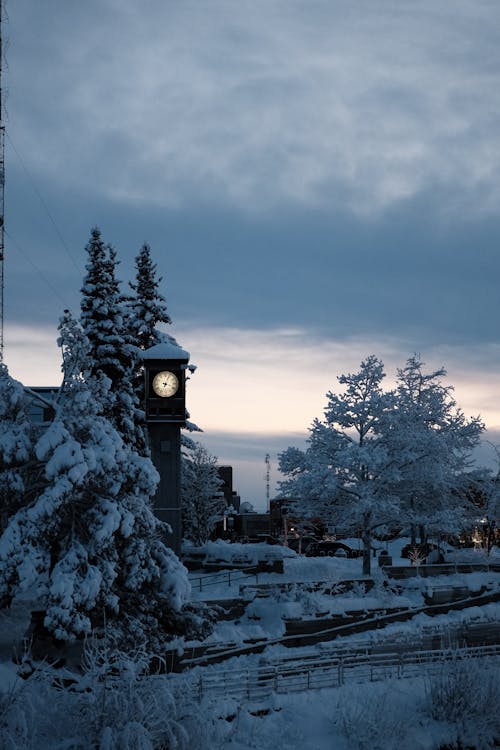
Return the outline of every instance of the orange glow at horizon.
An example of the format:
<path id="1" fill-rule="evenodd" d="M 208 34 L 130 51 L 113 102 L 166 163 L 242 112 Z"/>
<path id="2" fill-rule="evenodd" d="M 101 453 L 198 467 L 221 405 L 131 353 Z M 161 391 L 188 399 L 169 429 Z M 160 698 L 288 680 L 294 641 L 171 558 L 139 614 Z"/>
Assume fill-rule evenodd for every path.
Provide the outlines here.
<path id="1" fill-rule="evenodd" d="M 402 366 L 411 352 L 405 351 L 401 341 L 390 339 L 376 341 L 359 338 L 341 341 L 310 336 L 306 331 L 291 329 L 260 330 L 220 329 L 191 329 L 185 327 L 173 331 L 182 346 L 191 352 L 191 362 L 199 367 L 188 383 L 187 404 L 193 420 L 206 432 L 213 431 L 272 434 L 306 433 L 314 418 L 322 416 L 328 390 L 336 391 L 338 374 L 355 371 L 362 359 L 372 353 L 382 358 L 388 374 L 385 383 L 390 388 L 393 383 L 396 368 Z M 441 347 L 421 354 L 428 370 L 444 365 L 449 373 L 444 382 L 454 386 L 457 404 L 468 418 L 479 414 L 489 430 L 500 430 L 500 383 L 493 367 L 487 365 L 488 351 L 480 350 L 475 358 L 459 347 Z M 61 381 L 60 355 L 56 342 L 57 334 L 55 330 L 10 325 L 6 330 L 4 360 L 11 375 L 26 385 L 55 385 Z M 499 347 L 491 346 L 491 357 L 498 357 Z"/>

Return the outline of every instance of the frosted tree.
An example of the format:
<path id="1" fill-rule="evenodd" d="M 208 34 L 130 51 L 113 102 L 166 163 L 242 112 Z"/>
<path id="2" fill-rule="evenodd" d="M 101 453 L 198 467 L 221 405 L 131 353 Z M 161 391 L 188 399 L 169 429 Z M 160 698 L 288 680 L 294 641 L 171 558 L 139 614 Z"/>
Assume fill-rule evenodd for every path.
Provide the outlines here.
<path id="1" fill-rule="evenodd" d="M 138 351 L 134 343 L 133 333 L 125 320 L 119 284 L 116 278 L 116 253 L 112 247 L 103 243 L 99 229 L 93 228 L 86 248 L 88 256 L 84 281 L 82 289 L 80 322 L 89 343 L 88 370 L 90 376 L 102 375 L 110 379 L 110 389 L 102 395 L 103 414 L 111 420 L 124 441 L 144 454 L 146 450 L 144 418 L 134 385 L 134 377 L 137 369 Z"/>
<path id="2" fill-rule="evenodd" d="M 388 448 L 385 431 L 394 402 L 394 394 L 383 392 L 382 382 L 385 375 L 382 362 L 372 355 L 362 362 L 358 372 L 341 375 L 337 381 L 346 388 L 339 394 L 328 392 L 323 421 L 315 420 L 310 431 L 309 444 L 305 452 L 289 449 L 280 455 L 280 470 L 287 477 L 279 493 L 304 498 L 301 510 L 305 514 L 331 520 L 332 516 L 345 527 L 360 531 L 363 543 L 363 574 L 369 574 L 371 566 L 371 543 L 373 530 L 379 525 L 392 521 L 398 515 L 398 501 L 391 491 L 399 471 Z"/>
<path id="3" fill-rule="evenodd" d="M 199 443 L 195 442 L 189 457 L 183 456 L 181 475 L 181 488 L 183 523 L 184 536 L 197 545 L 204 544 L 209 538 L 216 521 L 223 513 L 226 507 L 226 503 L 220 492 L 220 488 L 223 483 L 217 472 L 217 458 L 213 456 Z"/>
<path id="4" fill-rule="evenodd" d="M 155 648 L 165 638 L 186 628 L 190 619 L 184 608 L 190 589 L 185 570 L 175 555 L 162 541 L 163 526 L 153 513 L 150 501 L 155 492 L 158 476 L 150 460 L 140 455 L 125 442 L 109 419 L 103 415 L 102 405 L 110 385 L 109 377 L 98 371 L 85 379 L 92 345 L 67 313 L 62 321 L 60 343 L 63 353 L 64 380 L 54 420 L 37 442 L 35 454 L 44 467 L 45 487 L 28 506 L 22 507 L 11 519 L 0 540 L 0 599 L 6 602 L 27 591 L 38 598 L 46 612 L 45 625 L 58 640 L 69 641 L 87 635 L 94 629 L 106 627 L 106 632 L 124 644 L 142 643 Z"/>
<path id="5" fill-rule="evenodd" d="M 6 365 L 2 363 L 0 367 L 0 531 L 4 529 L 9 517 L 26 502 L 26 496 L 32 489 L 37 480 L 37 467 L 34 458 L 32 441 L 33 435 L 33 428 L 28 416 L 28 405 L 26 396 L 23 386 L 9 375 Z"/>
<path id="6" fill-rule="evenodd" d="M 400 520 L 410 524 L 414 532 L 416 526 L 432 525 L 433 529 L 456 528 L 464 518 L 467 502 L 461 489 L 470 481 L 467 473 L 471 452 L 478 442 L 484 426 L 479 418 L 466 419 L 452 397 L 453 388 L 442 385 L 443 369 L 426 374 L 418 356 L 409 357 L 405 367 L 399 370 L 396 391 L 383 392 L 383 364 L 372 355 L 363 362 L 358 373 L 339 376 L 339 383 L 346 387 L 342 394 L 328 393 L 324 420 L 313 422 L 306 452 L 291 448 L 280 455 L 280 469 L 286 477 L 280 488 L 281 495 L 299 497 L 309 514 L 346 523 L 359 525 L 364 543 L 364 573 L 369 569 L 369 551 L 372 531 L 379 525 Z"/>
<path id="7" fill-rule="evenodd" d="M 421 543 L 425 542 L 425 527 L 457 529 L 463 521 L 466 504 L 459 499 L 463 496 L 462 488 L 469 482 L 468 473 L 471 463 L 471 453 L 479 442 L 485 426 L 478 416 L 467 420 L 453 398 L 453 387 L 442 383 L 447 371 L 443 367 L 427 373 L 419 356 L 415 354 L 407 359 L 405 366 L 397 370 L 397 410 L 393 422 L 398 426 L 390 433 L 390 441 L 394 455 L 404 453 L 406 461 L 400 464 L 400 477 L 395 489 L 401 501 L 402 518 L 410 524 L 413 541 L 416 542 L 416 528 L 420 529 Z"/>

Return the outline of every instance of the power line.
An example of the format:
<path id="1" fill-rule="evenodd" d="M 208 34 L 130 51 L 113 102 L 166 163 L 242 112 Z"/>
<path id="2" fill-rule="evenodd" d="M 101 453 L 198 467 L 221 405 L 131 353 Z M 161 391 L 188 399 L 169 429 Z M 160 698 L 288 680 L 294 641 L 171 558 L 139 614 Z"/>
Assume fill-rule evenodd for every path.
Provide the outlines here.
<path id="1" fill-rule="evenodd" d="M 47 285 L 63 305 L 65 309 L 70 307 L 66 299 L 65 301 L 58 290 L 49 279 L 35 263 L 31 259 L 28 254 L 24 251 L 19 242 L 14 239 L 10 233 L 5 230 L 5 234 L 23 257 L 30 264 L 40 277 Z"/>
<path id="2" fill-rule="evenodd" d="M 265 459 L 266 469 L 266 507 L 269 512 L 270 509 L 270 471 L 271 467 L 270 458 L 270 454 L 266 453 Z"/>
<path id="3" fill-rule="evenodd" d="M 81 270 L 74 258 L 51 212 L 46 202 L 37 186 L 33 177 L 21 155 L 12 140 L 12 139 L 8 133 L 5 134 L 23 169 L 27 176 L 33 190 L 45 211 L 59 239 L 64 250 L 79 273 L 81 272 Z"/>

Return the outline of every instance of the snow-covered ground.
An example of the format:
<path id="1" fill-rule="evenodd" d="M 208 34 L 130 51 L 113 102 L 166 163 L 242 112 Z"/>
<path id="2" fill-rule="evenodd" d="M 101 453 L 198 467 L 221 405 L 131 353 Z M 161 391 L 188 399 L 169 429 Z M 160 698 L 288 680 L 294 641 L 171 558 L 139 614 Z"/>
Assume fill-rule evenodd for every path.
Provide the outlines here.
<path id="1" fill-rule="evenodd" d="M 467 586 L 471 592 L 479 592 L 483 586 L 494 588 L 500 586 L 500 572 L 480 572 L 423 578 L 417 577 L 401 581 L 388 581 L 392 586 L 386 586 L 387 579 L 378 565 L 378 560 L 373 558 L 371 577 L 375 582 L 374 588 L 365 594 L 361 585 L 354 587 L 354 591 L 332 597 L 319 591 L 307 591 L 307 584 L 323 582 L 328 586 L 341 581 L 362 581 L 362 560 L 332 557 L 319 558 L 300 556 L 286 549 L 284 555 L 284 574 L 262 573 L 247 575 L 237 569 L 216 574 L 194 571 L 190 574 L 193 600 L 208 602 L 242 597 L 250 600 L 242 617 L 235 622 L 221 621 L 209 638 L 210 642 L 241 642 L 248 639 L 264 637 L 275 638 L 285 633 L 285 619 L 326 617 L 353 611 L 400 607 L 419 607 L 424 605 L 423 594 L 447 586 Z M 495 547 L 489 559 L 482 551 L 468 550 L 449 551 L 446 562 L 475 562 L 480 563 L 500 561 L 499 550 Z M 264 545 L 233 545 L 217 543 L 210 546 L 210 553 L 226 559 L 232 554 L 239 560 L 245 553 L 251 560 L 257 553 L 254 549 Z M 280 592 L 277 588 L 269 598 L 253 598 L 252 589 L 253 584 L 282 584 L 286 582 L 296 584 L 289 591 Z M 408 539 L 399 539 L 386 545 L 395 565 L 410 566 L 410 560 L 401 557 L 401 549 L 408 543 Z M 272 554 L 280 555 L 280 548 L 271 547 Z M 358 545 L 358 540 L 345 540 L 351 546 Z M 461 617 L 462 613 L 452 613 L 446 617 Z M 400 593 L 393 593 L 396 582 Z M 434 617 L 433 622 L 440 621 Z"/>
<path id="2" fill-rule="evenodd" d="M 460 738 L 471 747 L 489 748 L 493 736 L 500 737 L 500 722 L 497 718 L 500 701 L 499 658 L 452 661 L 431 671 L 424 666 L 418 676 L 396 679 L 394 674 L 376 682 L 347 680 L 341 686 L 298 692 L 274 692 L 249 700 L 229 694 L 210 695 L 202 690 L 193 702 L 193 692 L 204 676 L 217 679 L 222 671 L 235 675 L 302 653 L 278 644 L 269 647 L 264 654 L 250 654 L 206 667 L 196 667 L 190 672 L 155 679 L 164 681 L 178 697 L 179 719 L 189 734 L 188 750 L 243 750 L 258 749 L 317 750 L 435 750 Z M 389 586 L 375 558 L 372 567 L 373 588 L 366 594 L 360 585 L 333 597 L 307 584 L 322 582 L 331 586 L 340 581 L 362 579 L 362 559 L 330 558 L 309 558 L 276 548 L 266 550 L 272 556 L 284 556 L 284 574 L 266 573 L 246 577 L 237 568 L 217 575 L 192 571 L 193 599 L 204 602 L 239 598 L 241 589 L 248 602 L 244 613 L 235 621 L 220 621 L 208 641 L 241 643 L 250 638 L 276 639 L 284 635 L 286 618 L 311 618 L 362 610 L 423 606 L 423 594 L 442 586 L 466 586 L 472 592 L 500 588 L 500 573 L 483 572 L 426 578 L 414 577 Z M 358 648 L 360 643 L 372 643 L 392 639 L 415 640 L 430 627 L 445 630 L 461 623 L 500 622 L 500 605 L 494 603 L 430 617 L 422 613 L 407 621 L 303 649 L 303 653 L 325 654 L 343 644 Z M 26 608 L 20 607 L 0 614 L 0 716 L 13 691 L 30 683 L 20 681 L 10 657 L 13 642 L 20 642 L 27 623 Z M 220 542 L 211 549 L 219 558 L 258 554 L 250 545 L 227 545 Z M 268 598 L 254 597 L 251 587 L 256 584 L 290 584 L 286 591 L 273 590 Z M 446 560 L 488 562 L 483 553 L 472 551 L 449 553 Z M 411 564 L 399 554 L 407 540 L 399 540 L 388 547 L 395 565 Z M 130 743 L 125 750 L 141 750 L 150 746 Z M 9 750 L 31 748 L 29 744 L 10 745 Z M 460 715 L 453 709 L 454 701 L 461 701 L 462 711 Z M 64 747 L 50 744 L 35 750 Z M 496 549 L 489 560 L 499 562 Z M 86 750 L 85 745 L 70 745 L 79 750 Z M 448 700 L 451 685 L 454 699 Z"/>
<path id="3" fill-rule="evenodd" d="M 493 731 L 499 738 L 500 726 L 492 729 L 485 712 L 496 712 L 500 698 L 498 662 L 494 659 L 476 661 L 468 659 L 465 696 L 477 694 L 477 684 L 484 679 L 491 689 L 468 706 L 465 697 L 457 694 L 456 699 L 465 701 L 462 718 L 436 706 L 433 691 L 456 682 L 464 690 L 462 663 L 444 664 L 442 675 L 423 668 L 421 676 L 408 679 L 390 679 L 298 693 L 280 693 L 259 702 L 205 696 L 200 708 L 211 720 L 205 735 L 207 748 L 220 747 L 234 750 L 296 748 L 303 750 L 344 750 L 376 748 L 407 750 L 434 750 L 461 737 L 473 747 L 487 747 Z M 333 597 L 317 592 L 306 592 L 304 584 L 321 581 L 327 583 L 362 578 L 362 559 L 300 557 L 296 555 L 284 558 L 284 574 L 258 574 L 258 584 L 292 582 L 297 584 L 285 593 L 274 592 L 270 598 L 256 598 L 248 604 L 245 614 L 236 622 L 220 622 L 209 640 L 239 643 L 248 638 L 277 637 L 283 634 L 285 617 L 315 618 L 320 613 L 339 614 L 347 611 L 396 607 L 422 607 L 424 594 L 445 586 L 467 587 L 471 592 L 478 592 L 484 587 L 496 591 L 500 586 L 500 573 L 480 572 L 423 578 L 417 577 L 397 582 L 400 592 L 396 594 L 384 585 L 385 576 L 374 559 L 372 569 L 373 589 L 366 594 L 356 590 Z M 405 638 L 410 643 L 430 627 L 444 631 L 462 624 L 485 622 L 500 623 L 500 604 L 492 604 L 433 616 L 418 614 L 410 621 L 392 624 L 363 636 L 353 635 L 314 647 L 320 653 L 335 646 Z M 237 597 L 241 586 L 250 587 L 255 578 L 238 579 L 238 571 L 233 571 L 230 584 L 222 575 L 218 582 L 207 574 L 205 584 L 199 572 L 192 572 L 194 598 L 206 601 Z M 192 679 L 224 670 L 238 672 L 255 669 L 264 661 L 259 653 L 234 658 L 220 665 L 194 669 Z M 490 558 L 476 550 L 448 551 L 446 562 L 498 562 L 500 558 L 495 548 Z M 409 541 L 405 539 L 387 545 L 395 565 L 411 565 L 410 561 L 400 557 L 401 548 Z M 267 651 L 270 662 L 289 657 L 291 650 L 276 644 Z"/>

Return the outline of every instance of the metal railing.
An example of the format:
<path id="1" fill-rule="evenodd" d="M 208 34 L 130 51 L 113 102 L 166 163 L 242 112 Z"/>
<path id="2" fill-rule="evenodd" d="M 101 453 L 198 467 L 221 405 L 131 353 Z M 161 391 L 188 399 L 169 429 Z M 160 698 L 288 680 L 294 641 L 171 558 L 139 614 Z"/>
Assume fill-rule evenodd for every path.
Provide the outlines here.
<path id="1" fill-rule="evenodd" d="M 214 585 L 226 583 L 229 586 L 240 581 L 248 580 L 252 577 L 257 585 L 259 573 L 255 572 L 248 572 L 244 569 L 238 570 L 233 569 L 203 576 L 193 577 L 189 576 L 189 581 L 193 589 L 199 590 L 201 593 L 205 587 L 206 588 Z"/>
<path id="2" fill-rule="evenodd" d="M 190 687 L 193 697 L 199 700 L 206 696 L 229 696 L 247 700 L 263 699 L 273 693 L 299 692 L 328 687 L 338 687 L 348 682 L 360 683 L 387 679 L 416 677 L 423 672 L 427 674 L 436 673 L 448 661 L 455 659 L 490 657 L 500 661 L 500 643 L 485 646 L 409 651 L 366 653 L 348 653 L 330 654 L 291 663 L 266 664 L 255 668 L 223 670 L 201 670 L 189 679 Z"/>

